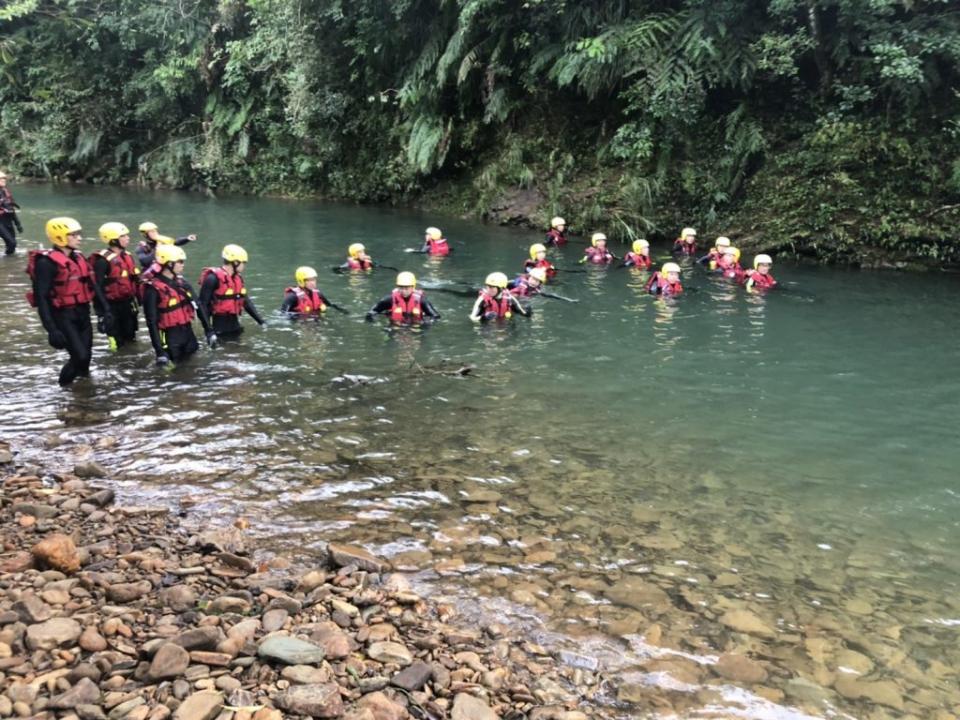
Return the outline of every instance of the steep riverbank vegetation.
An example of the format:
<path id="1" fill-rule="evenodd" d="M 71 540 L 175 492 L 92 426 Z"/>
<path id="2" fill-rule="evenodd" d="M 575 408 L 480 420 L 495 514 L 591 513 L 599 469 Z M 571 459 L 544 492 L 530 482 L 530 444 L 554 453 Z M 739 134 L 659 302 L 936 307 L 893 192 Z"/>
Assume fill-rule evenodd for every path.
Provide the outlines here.
<path id="1" fill-rule="evenodd" d="M 366 201 L 415 202 L 510 221 L 541 224 L 557 211 L 582 230 L 601 226 L 627 239 L 635 233 L 668 236 L 683 224 L 738 235 L 744 245 L 844 262 L 880 263 L 904 260 L 940 266 L 960 260 L 960 11 L 948 0 L 681 0 L 652 2 L 546 0 L 13 0 L 0 9 L 0 159 L 23 175 L 218 190 L 322 195 Z"/>

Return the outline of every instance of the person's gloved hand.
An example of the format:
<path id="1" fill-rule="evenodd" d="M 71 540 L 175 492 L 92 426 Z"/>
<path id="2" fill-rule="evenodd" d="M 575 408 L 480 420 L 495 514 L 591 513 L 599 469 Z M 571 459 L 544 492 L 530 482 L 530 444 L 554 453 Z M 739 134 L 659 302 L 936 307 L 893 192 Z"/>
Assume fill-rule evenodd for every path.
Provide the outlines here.
<path id="1" fill-rule="evenodd" d="M 23 227 L 19 218 L 15 215 L 13 220 L 16 227 L 18 233 L 22 234 L 24 231 L 23 232 Z"/>
<path id="2" fill-rule="evenodd" d="M 365 321 L 369 322 L 373 321 L 375 316 L 373 312 L 367 312 L 365 315 Z"/>
<path id="3" fill-rule="evenodd" d="M 66 339 L 63 333 L 57 329 L 48 330 L 48 341 L 51 346 L 57 349 L 65 349 L 67 345 Z"/>
<path id="4" fill-rule="evenodd" d="M 156 357 L 156 365 L 160 367 L 166 367 L 171 364 L 171 360 L 166 353 L 158 353 Z"/>
<path id="5" fill-rule="evenodd" d="M 212 331 L 206 332 L 206 338 L 208 345 L 211 349 L 215 349 L 218 344 L 218 338 L 216 333 Z"/>

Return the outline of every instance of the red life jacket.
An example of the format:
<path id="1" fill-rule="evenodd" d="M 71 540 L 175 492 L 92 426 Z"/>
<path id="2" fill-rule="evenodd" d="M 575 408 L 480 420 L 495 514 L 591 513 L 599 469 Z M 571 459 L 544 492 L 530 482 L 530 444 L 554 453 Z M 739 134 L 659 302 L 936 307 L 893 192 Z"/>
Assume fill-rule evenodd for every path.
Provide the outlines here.
<path id="1" fill-rule="evenodd" d="M 141 274 L 139 278 L 140 281 L 137 287 L 137 293 L 138 297 L 142 302 L 145 284 L 159 274 L 162 268 L 159 264 L 154 261 Z"/>
<path id="2" fill-rule="evenodd" d="M 294 293 L 297 298 L 297 303 L 290 311 L 301 314 L 319 314 L 324 313 L 327 307 L 323 300 L 321 295 L 318 290 L 298 287 L 289 287 L 285 289 L 284 293 Z"/>
<path id="3" fill-rule="evenodd" d="M 106 260 L 109 266 L 109 273 L 104 279 L 104 293 L 107 300 L 117 302 L 131 300 L 138 294 L 137 277 L 140 273 L 131 254 L 122 249 L 118 251 L 113 248 L 105 248 L 91 255 L 89 260 L 92 265 L 96 256 L 101 256 Z"/>
<path id="4" fill-rule="evenodd" d="M 742 282 L 745 277 L 744 271 L 738 262 L 730 263 L 729 262 L 722 265 L 723 277 L 729 279 L 731 279 L 737 282 Z"/>
<path id="5" fill-rule="evenodd" d="M 414 290 L 409 297 L 405 298 L 398 287 L 391 292 L 392 305 L 390 315 L 391 320 L 396 323 L 411 322 L 419 322 L 422 318 L 421 302 L 423 293 L 418 290 Z"/>
<path id="6" fill-rule="evenodd" d="M 685 255 L 694 255 L 696 252 L 696 243 L 687 243 L 682 238 L 678 238 L 674 243 L 673 251 L 676 252 L 678 251 Z"/>
<path id="7" fill-rule="evenodd" d="M 552 227 L 546 234 L 546 244 L 549 245 L 561 246 L 567 243 L 565 232 L 562 232 Z"/>
<path id="8" fill-rule="evenodd" d="M 35 281 L 37 256 L 43 255 L 52 261 L 57 267 L 52 294 L 49 301 L 55 310 L 89 304 L 94 296 L 92 270 L 86 258 L 78 252 L 71 251 L 69 255 L 58 249 L 29 251 L 26 272 Z M 36 297 L 32 290 L 26 294 L 26 298 L 31 306 L 36 307 Z"/>
<path id="9" fill-rule="evenodd" d="M 7 214 L 15 214 L 16 211 L 15 202 L 11 192 L 10 192 L 9 188 L 0 189 L 0 215 Z"/>
<path id="10" fill-rule="evenodd" d="M 174 327 L 189 324 L 195 316 L 191 292 L 176 279 L 172 281 L 162 276 L 156 276 L 149 281 L 149 285 L 155 289 L 158 295 L 158 328 L 164 330 Z"/>
<path id="11" fill-rule="evenodd" d="M 347 261 L 348 268 L 352 270 L 370 270 L 373 266 L 373 261 L 369 259 L 362 260 L 351 257 Z"/>
<path id="12" fill-rule="evenodd" d="M 585 249 L 585 254 L 592 264 L 606 264 L 612 262 L 613 256 L 607 248 L 589 247 Z"/>
<path id="13" fill-rule="evenodd" d="M 444 256 L 448 255 L 450 252 L 450 248 L 446 239 L 447 238 L 441 238 L 440 240 L 428 239 L 426 243 L 428 248 L 427 253 L 431 255 Z"/>
<path id="14" fill-rule="evenodd" d="M 208 268 L 203 269 L 200 279 L 201 288 L 208 275 L 212 273 L 216 276 L 218 283 L 211 306 L 211 315 L 238 315 L 242 314 L 245 299 L 247 293 L 242 276 L 237 273 L 230 275 L 222 268 Z"/>
<path id="15" fill-rule="evenodd" d="M 540 267 L 546 270 L 548 279 L 556 276 L 557 272 L 556 269 L 548 259 L 538 260 L 529 259 L 525 261 L 524 266 L 525 271 L 529 272 L 531 269 Z"/>
<path id="16" fill-rule="evenodd" d="M 498 318 L 508 318 L 512 317 L 512 305 L 511 301 L 512 295 L 507 290 L 501 291 L 499 299 L 492 297 L 482 290 L 480 294 L 483 300 L 483 314 L 486 315 L 492 313 Z"/>
<path id="17" fill-rule="evenodd" d="M 528 278 L 524 276 L 521 276 L 516 279 L 514 285 L 508 289 L 511 295 L 518 297 L 528 297 L 537 294 L 541 291 L 539 286 L 535 288 L 529 284 Z"/>
<path id="18" fill-rule="evenodd" d="M 657 270 L 651 277 L 646 286 L 648 292 L 665 296 L 676 295 L 682 293 L 683 289 L 680 281 L 672 283 Z"/>
<path id="19" fill-rule="evenodd" d="M 755 287 L 759 289 L 769 289 L 774 287 L 777 285 L 777 281 L 769 273 L 763 274 L 756 271 L 750 271 L 748 278 L 749 283 L 752 283 L 752 287 Z"/>
<path id="20" fill-rule="evenodd" d="M 648 269 L 651 265 L 651 259 L 648 255 L 644 255 L 630 251 L 624 256 L 624 261 L 633 263 L 632 267 L 643 269 Z"/>

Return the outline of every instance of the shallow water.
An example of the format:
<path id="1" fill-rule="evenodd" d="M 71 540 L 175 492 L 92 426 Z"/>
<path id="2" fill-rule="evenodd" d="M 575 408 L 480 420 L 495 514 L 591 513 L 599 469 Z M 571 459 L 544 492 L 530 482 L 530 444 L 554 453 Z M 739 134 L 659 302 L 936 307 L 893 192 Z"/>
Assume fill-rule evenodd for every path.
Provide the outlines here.
<path id="1" fill-rule="evenodd" d="M 960 622 L 956 419 L 960 395 L 957 279 L 776 265 L 775 274 L 791 292 L 755 298 L 688 268 L 683 281 L 697 291 L 666 303 L 643 294 L 643 276 L 625 270 L 564 274 L 554 290 L 580 303 L 537 299 L 533 319 L 479 328 L 467 321 L 470 299 L 440 292 L 429 293 L 444 319 L 426 330 L 393 330 L 363 321 L 363 312 L 392 287 L 393 272 L 347 277 L 330 273 L 350 242 L 363 241 L 378 261 L 416 272 L 422 283 L 462 280 L 479 284 L 488 271 L 518 269 L 537 234 L 388 209 L 98 188 L 14 187 L 28 232 L 21 248 L 39 247 L 44 219 L 63 212 L 77 217 L 91 237 L 101 222 L 155 220 L 166 234 L 197 233 L 202 240 L 186 247 L 190 280 L 230 241 L 250 251 L 247 286 L 270 325 L 262 331 L 248 318 L 241 342 L 201 353 L 169 375 L 155 369 L 145 330 L 137 347 L 111 356 L 97 338 L 93 380 L 62 391 L 55 383 L 60 360 L 23 300 L 25 255 L 0 261 L 1 433 L 30 458 L 70 464 L 89 445 L 131 502 L 189 502 L 192 517 L 221 523 L 246 515 L 265 544 L 279 551 L 320 548 L 330 538 L 361 544 L 394 560 L 480 618 L 507 618 L 550 646 L 572 648 L 600 659 L 605 690 L 597 697 L 625 715 L 783 717 L 845 715 L 875 718 L 957 713 Z M 273 314 L 297 264 L 317 266 L 323 292 L 353 313 L 297 324 Z M 722 680 L 711 669 L 723 652 L 747 653 L 766 670 L 762 681 Z M 403 254 L 403 247 L 418 245 L 426 224 L 441 224 L 456 253 L 441 261 Z M 736 633 L 719 619 L 731 611 L 750 611 L 774 636 Z M 583 245 L 575 240 L 554 261 L 572 268 Z M 58 436 L 72 440 L 70 449 L 50 451 Z"/>

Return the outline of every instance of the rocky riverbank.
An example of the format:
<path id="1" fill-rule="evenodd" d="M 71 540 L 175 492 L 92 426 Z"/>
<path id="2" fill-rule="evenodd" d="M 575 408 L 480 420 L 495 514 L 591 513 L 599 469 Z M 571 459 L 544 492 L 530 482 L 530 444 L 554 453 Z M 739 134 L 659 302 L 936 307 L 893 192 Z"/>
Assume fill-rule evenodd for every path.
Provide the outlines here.
<path id="1" fill-rule="evenodd" d="M 77 720 L 273 720 L 315 717 L 357 720 L 488 720 L 525 717 L 535 720 L 584 720 L 593 714 L 582 671 L 560 663 L 546 651 L 494 623 L 481 628 L 458 625 L 455 609 L 416 595 L 403 574 L 391 572 L 388 562 L 357 548 L 330 542 L 323 566 L 295 572 L 289 559 L 256 556 L 244 541 L 244 523 L 190 534 L 166 508 L 115 506 L 113 491 L 71 474 L 14 465 L 8 449 L 0 448 L 2 551 L 0 558 L 0 717 Z M 78 466 L 74 473 L 95 475 L 98 468 Z"/>

